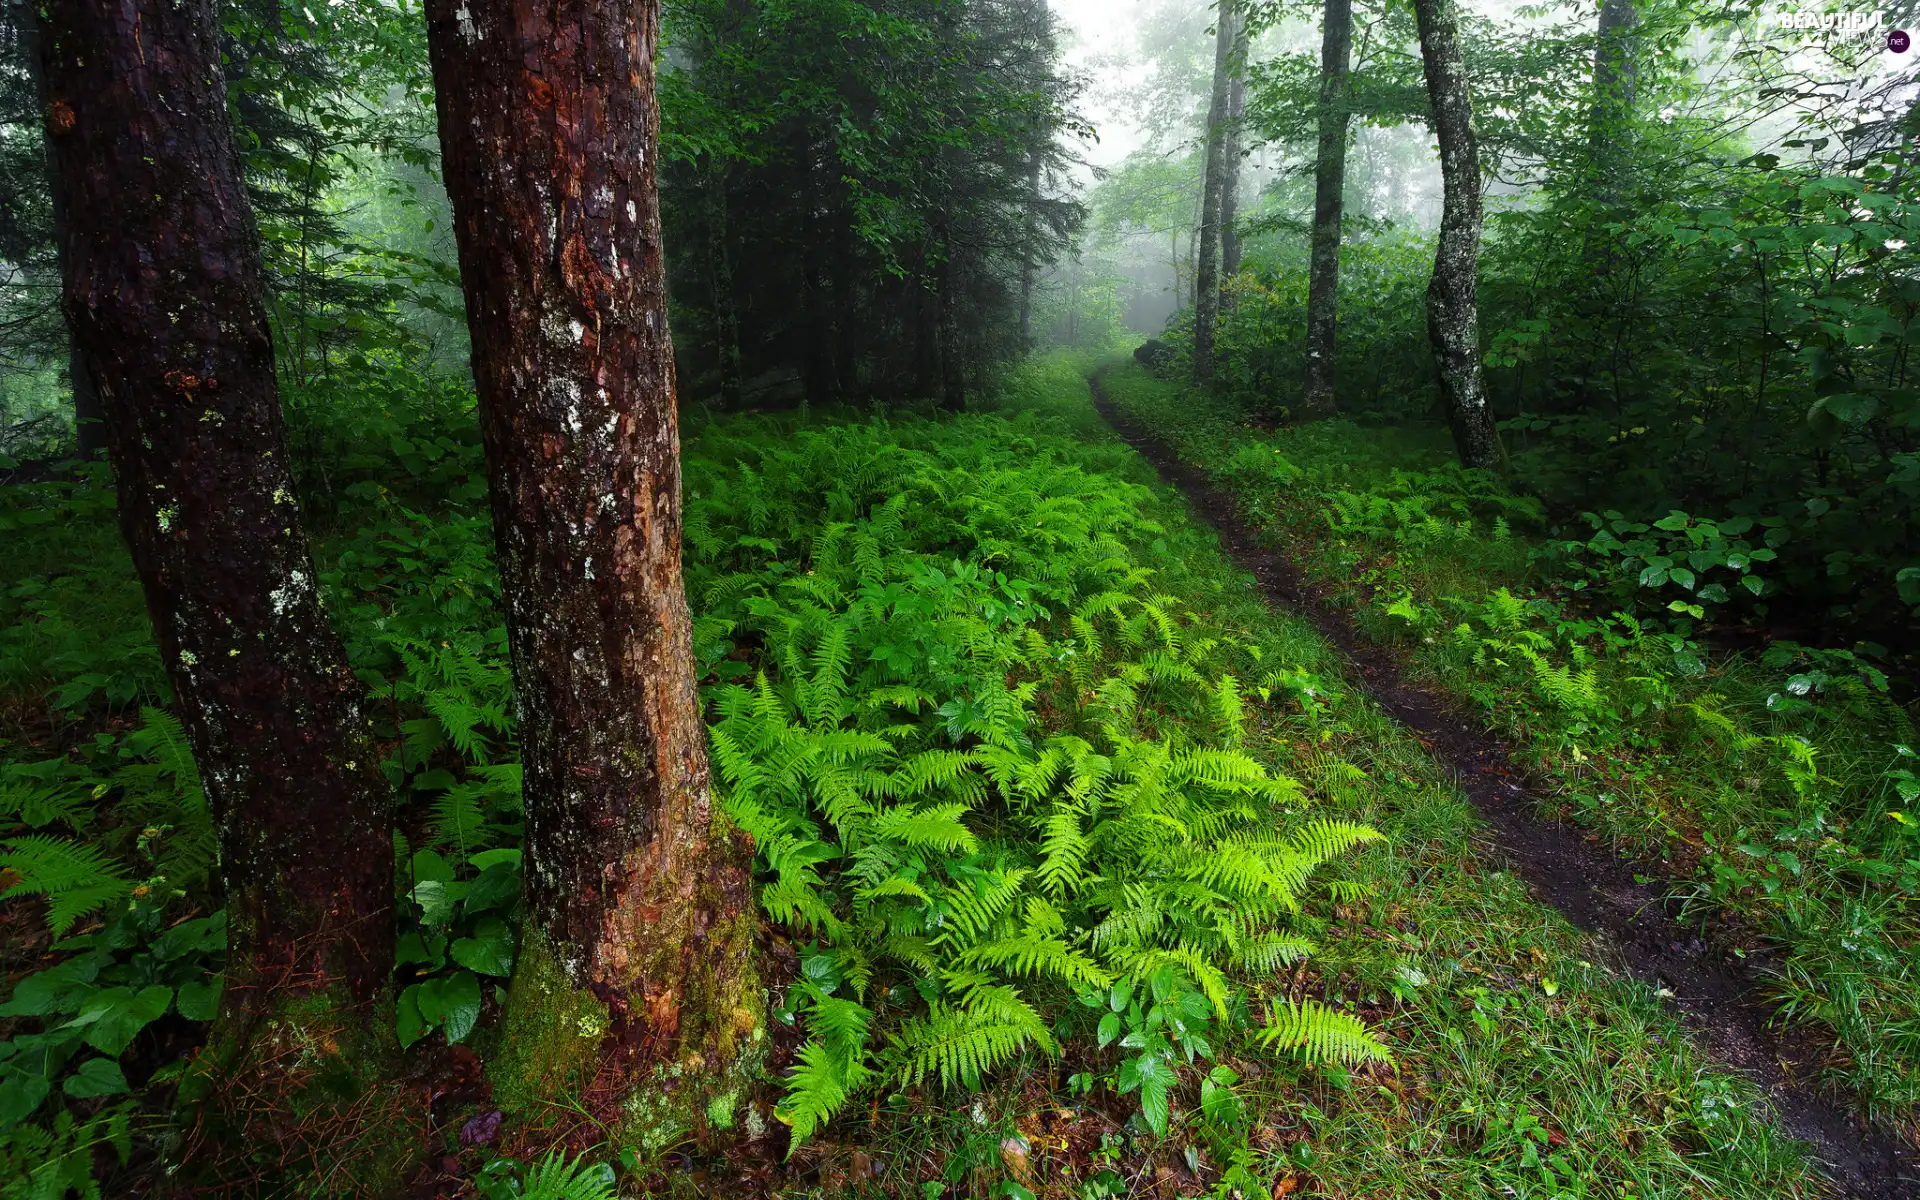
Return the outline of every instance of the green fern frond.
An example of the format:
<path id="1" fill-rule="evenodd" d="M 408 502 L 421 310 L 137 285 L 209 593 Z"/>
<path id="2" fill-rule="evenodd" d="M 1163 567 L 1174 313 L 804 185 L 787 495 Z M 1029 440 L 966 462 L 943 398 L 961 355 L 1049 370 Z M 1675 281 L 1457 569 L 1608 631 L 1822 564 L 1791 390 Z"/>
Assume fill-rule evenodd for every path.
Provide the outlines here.
<path id="1" fill-rule="evenodd" d="M 815 1039 L 804 1044 L 798 1052 L 796 1065 L 787 1073 L 785 1094 L 775 1111 L 777 1118 L 792 1128 L 792 1149 L 809 1138 L 844 1105 L 850 1094 L 867 1075 L 867 1068 L 859 1058 L 837 1054 L 821 1040 Z"/>
<path id="2" fill-rule="evenodd" d="M 1042 886 L 1056 896 L 1073 891 L 1084 882 L 1084 868 L 1091 844 L 1081 828 L 1082 814 L 1075 806 L 1057 802 L 1045 822 L 1041 844 L 1042 862 L 1037 871 Z"/>
<path id="3" fill-rule="evenodd" d="M 1336 1011 L 1316 1001 L 1306 1000 L 1297 1003 L 1287 1001 L 1276 1005 L 1258 1039 L 1266 1047 L 1299 1051 L 1310 1062 L 1355 1065 L 1368 1062 L 1394 1063 L 1390 1049 L 1375 1037 L 1358 1017 Z"/>
<path id="4" fill-rule="evenodd" d="M 47 899 L 49 926 L 55 935 L 64 935 L 80 917 L 132 894 L 133 882 L 122 874 L 117 864 L 100 849 L 59 838 L 41 835 L 28 835 L 0 842 L 0 865 L 20 877 L 0 898 L 39 894 Z"/>
<path id="5" fill-rule="evenodd" d="M 935 1003 L 927 1017 L 907 1020 L 893 1037 L 894 1074 L 904 1085 L 920 1086 L 930 1075 L 949 1088 L 956 1083 L 977 1091 L 986 1074 L 1032 1045 L 1051 1055 L 1058 1050 L 1043 1019 L 1010 988 L 982 987 L 971 992 L 968 1008 L 958 1009 Z"/>
<path id="6" fill-rule="evenodd" d="M 970 946 L 959 955 L 959 963 L 971 967 L 990 967 L 1018 976 L 1047 976 L 1076 986 L 1107 987 L 1112 983 L 1112 976 L 1091 959 L 1058 938 L 1025 932 L 1019 935 Z"/>
<path id="7" fill-rule="evenodd" d="M 1244 704 L 1235 677 L 1229 673 L 1221 677 L 1213 695 L 1216 722 L 1229 746 L 1237 746 L 1241 743 L 1245 714 Z"/>
<path id="8" fill-rule="evenodd" d="M 518 1192 L 522 1200 L 614 1200 L 616 1179 L 611 1168 L 603 1164 L 588 1164 L 585 1154 L 570 1160 L 563 1151 L 554 1150 L 529 1168 Z"/>
<path id="9" fill-rule="evenodd" d="M 1309 939 L 1279 934 L 1268 934 L 1246 943 L 1235 954 L 1235 962 L 1248 970 L 1269 973 L 1282 966 L 1291 965 L 1310 957 L 1317 949 Z"/>
<path id="10" fill-rule="evenodd" d="M 1370 826 L 1354 822 L 1324 818 L 1313 821 L 1295 833 L 1289 841 L 1292 848 L 1304 858 L 1316 864 L 1328 861 L 1356 845 L 1385 840 L 1383 835 Z"/>
<path id="11" fill-rule="evenodd" d="M 971 852 L 977 848 L 977 838 L 959 819 L 969 811 L 970 806 L 964 802 L 924 807 L 900 806 L 887 809 L 874 816 L 867 828 L 868 836 L 914 848 L 949 852 Z"/>

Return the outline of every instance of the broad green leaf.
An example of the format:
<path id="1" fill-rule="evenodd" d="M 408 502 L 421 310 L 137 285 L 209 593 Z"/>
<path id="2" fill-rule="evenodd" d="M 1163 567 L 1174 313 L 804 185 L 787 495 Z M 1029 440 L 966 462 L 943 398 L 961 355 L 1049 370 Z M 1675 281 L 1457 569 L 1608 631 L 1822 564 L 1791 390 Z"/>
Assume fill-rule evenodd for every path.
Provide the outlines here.
<path id="1" fill-rule="evenodd" d="M 118 1062 L 105 1058 L 92 1058 L 81 1064 L 77 1071 L 64 1082 L 63 1089 L 66 1095 L 76 1100 L 123 1094 L 130 1090 L 123 1072 Z"/>
<path id="2" fill-rule="evenodd" d="M 421 1019 L 429 1025 L 441 1028 L 450 1042 L 459 1042 L 469 1034 L 477 1022 L 482 1002 L 482 995 L 478 977 L 469 971 L 461 971 L 452 975 L 437 977 L 419 985 L 416 1001 Z"/>
<path id="3" fill-rule="evenodd" d="M 10 1128 L 36 1111 L 51 1091 L 49 1081 L 41 1075 L 10 1072 L 0 1082 L 0 1129 Z"/>
<path id="4" fill-rule="evenodd" d="M 104 1054 L 118 1057 L 145 1026 L 166 1013 L 173 1000 L 173 988 L 154 984 L 137 992 L 125 987 L 107 988 L 89 998 L 75 1018 L 62 1028 L 80 1029 L 86 1043 Z"/>
<path id="5" fill-rule="evenodd" d="M 180 986 L 176 1000 L 178 1010 L 185 1019 L 198 1022 L 213 1021 L 217 1015 L 223 987 L 223 977 L 215 975 L 208 981 L 189 982 Z"/>
<path id="6" fill-rule="evenodd" d="M 515 951 L 514 935 L 506 923 L 498 918 L 486 918 L 479 923 L 472 937 L 457 939 L 452 945 L 450 953 L 453 960 L 477 973 L 485 975 L 506 976 L 511 974 Z"/>

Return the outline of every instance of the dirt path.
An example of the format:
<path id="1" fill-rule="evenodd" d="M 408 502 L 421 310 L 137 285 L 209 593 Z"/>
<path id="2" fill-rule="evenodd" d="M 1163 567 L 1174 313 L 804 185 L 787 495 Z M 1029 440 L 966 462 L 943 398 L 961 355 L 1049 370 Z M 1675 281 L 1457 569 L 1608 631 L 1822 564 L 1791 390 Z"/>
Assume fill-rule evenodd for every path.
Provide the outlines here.
<path id="1" fill-rule="evenodd" d="M 1668 916 L 1661 889 L 1634 877 L 1659 879 L 1662 867 L 1623 860 L 1574 826 L 1542 819 L 1523 775 L 1500 740 L 1480 729 L 1434 693 L 1409 683 L 1394 656 L 1358 633 L 1346 611 L 1333 607 L 1282 553 L 1262 543 L 1254 529 L 1240 518 L 1232 501 L 1151 434 L 1128 420 L 1108 402 L 1096 378 L 1092 383 L 1095 408 L 1217 530 L 1234 561 L 1253 574 L 1269 598 L 1305 616 L 1349 661 L 1360 686 L 1383 710 L 1414 732 L 1460 784 L 1489 826 L 1494 840 L 1540 899 L 1563 913 L 1575 926 L 1609 940 L 1632 973 L 1662 989 L 1704 1050 L 1764 1088 L 1781 1126 L 1811 1146 L 1837 1188 L 1862 1200 L 1920 1200 L 1920 1152 L 1884 1130 L 1869 1126 L 1823 1097 L 1811 1082 L 1783 1066 L 1794 1057 L 1790 1046 L 1768 1029 L 1754 966 L 1723 961 L 1692 930 Z"/>

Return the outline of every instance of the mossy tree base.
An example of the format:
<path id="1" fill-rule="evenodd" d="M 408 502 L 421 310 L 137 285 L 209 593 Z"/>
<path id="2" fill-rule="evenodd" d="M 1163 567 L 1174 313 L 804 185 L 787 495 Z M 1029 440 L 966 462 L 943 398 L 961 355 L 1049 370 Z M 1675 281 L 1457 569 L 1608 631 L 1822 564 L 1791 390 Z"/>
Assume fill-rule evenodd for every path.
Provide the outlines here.
<path id="1" fill-rule="evenodd" d="M 766 998 L 752 961 L 754 920 L 750 910 L 711 930 L 706 944 L 684 958 L 685 973 L 668 984 L 676 989 L 672 1005 L 662 1003 L 663 987 L 639 985 L 626 995 L 574 981 L 543 934 L 533 928 L 526 931 L 513 980 L 507 1016 L 490 1070 L 496 1102 L 534 1128 L 564 1136 L 567 1125 L 588 1124 L 615 1147 L 650 1155 L 690 1138 L 711 1146 L 731 1131 L 761 1072 L 767 1053 Z M 671 1012 L 671 1028 L 648 1024 L 664 1012 Z"/>
<path id="2" fill-rule="evenodd" d="M 423 1152 L 419 1096 L 400 1077 L 400 1056 L 390 1001 L 371 1005 L 353 1000 L 344 984 L 327 988 L 280 991 L 243 1019 L 224 1019 L 181 1082 L 176 1103 L 178 1130 L 164 1175 L 177 1194 L 272 1195 L 383 1197 L 401 1195 L 415 1159 Z"/>

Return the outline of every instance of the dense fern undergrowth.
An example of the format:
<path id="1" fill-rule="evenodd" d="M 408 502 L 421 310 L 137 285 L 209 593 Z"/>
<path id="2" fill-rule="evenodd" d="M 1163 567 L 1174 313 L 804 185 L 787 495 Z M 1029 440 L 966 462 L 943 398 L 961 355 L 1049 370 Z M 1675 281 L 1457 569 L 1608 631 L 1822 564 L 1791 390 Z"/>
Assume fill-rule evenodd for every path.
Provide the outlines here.
<path id="1" fill-rule="evenodd" d="M 690 432 L 686 455 L 688 584 L 723 807 L 755 840 L 783 1025 L 761 1100 L 709 1116 L 749 1151 L 716 1170 L 757 1171 L 787 1192 L 1103 1197 L 1172 1189 L 1244 1194 L 1778 1196 L 1811 1190 L 1801 1154 L 1768 1126 L 1744 1083 L 1706 1070 L 1657 1003 L 1475 853 L 1470 812 L 1413 742 L 1343 685 L 1325 647 L 1299 624 L 1271 614 L 1129 452 L 1096 430 L 1076 365 L 1055 359 L 1015 371 L 993 412 L 950 418 L 733 419 Z M 103 478 L 96 474 L 0 494 L 7 577 L 0 593 L 0 778 L 8 1000 L 0 1012 L 0 1196 L 114 1195 L 183 1146 L 172 1105 L 218 999 L 222 931 L 210 822 L 167 698 Z M 398 807 L 400 942 L 394 1020 L 412 1062 L 459 1042 L 489 1050 L 515 953 L 521 815 L 509 685 L 475 440 L 459 389 L 396 378 L 306 437 L 309 510 L 320 518 L 328 600 L 368 689 Z M 485 1101 L 421 1120 L 420 1157 L 457 1154 L 480 1195 L 607 1195 L 616 1174 L 679 1169 L 656 1148 L 574 1144 L 595 1163 L 521 1165 L 456 1134 Z M 323 1147 L 308 1176 L 363 1195 L 399 1184 L 357 1174 L 350 1143 Z M 505 1144 L 534 1154 L 523 1120 L 510 1113 Z"/>
<path id="2" fill-rule="evenodd" d="M 1828 1080 L 1878 1117 L 1920 1130 L 1920 797 L 1913 726 L 1868 647 L 1819 649 L 1777 636 L 1737 654 L 1715 632 L 1739 635 L 1736 599 L 1774 594 L 1768 573 L 1784 531 L 1773 524 L 1676 512 L 1650 524 L 1603 512 L 1555 522 L 1533 501 L 1451 461 L 1443 431 L 1378 430 L 1336 420 L 1271 430 L 1227 399 L 1207 398 L 1128 365 L 1103 377 L 1108 395 L 1221 486 L 1377 639 L 1403 647 L 1417 672 L 1477 711 L 1524 749 L 1562 814 L 1600 830 L 1634 853 L 1668 862 L 1677 899 L 1725 951 L 1758 957 L 1784 1020 L 1799 1026 Z"/>

